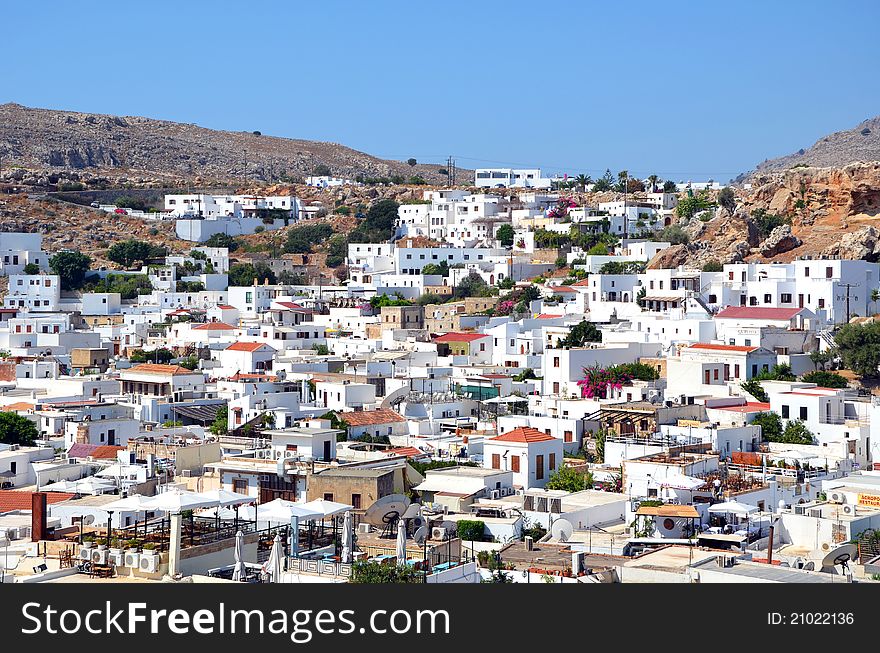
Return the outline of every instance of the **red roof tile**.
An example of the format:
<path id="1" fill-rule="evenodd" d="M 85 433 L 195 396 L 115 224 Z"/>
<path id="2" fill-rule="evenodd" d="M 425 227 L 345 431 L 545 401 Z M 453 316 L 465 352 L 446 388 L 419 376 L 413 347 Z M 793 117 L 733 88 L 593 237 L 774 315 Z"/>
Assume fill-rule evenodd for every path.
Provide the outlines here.
<path id="1" fill-rule="evenodd" d="M 414 447 L 397 447 L 384 451 L 389 455 L 403 455 L 409 458 L 427 456 L 428 454 Z"/>
<path id="2" fill-rule="evenodd" d="M 274 351 L 274 348 L 265 343 L 259 342 L 235 342 L 226 348 L 226 351 L 256 352 L 261 348 L 265 346 Z"/>
<path id="3" fill-rule="evenodd" d="M 777 308 L 767 307 L 729 306 L 715 315 L 716 319 L 749 319 L 782 320 L 789 320 L 805 309 L 801 308 Z"/>
<path id="4" fill-rule="evenodd" d="M 32 498 L 33 492 L 12 490 L 4 490 L 0 492 L 0 513 L 16 510 L 31 510 L 32 506 Z M 54 504 L 62 502 L 77 496 L 71 493 L 57 492 L 47 492 L 47 504 Z"/>
<path id="5" fill-rule="evenodd" d="M 748 352 L 755 351 L 759 347 L 751 346 L 741 346 L 721 344 L 705 343 L 696 343 L 687 347 L 687 349 L 709 350 L 737 352 Z"/>
<path id="6" fill-rule="evenodd" d="M 394 410 L 386 409 L 379 409 L 370 411 L 340 412 L 336 412 L 337 418 L 344 421 L 350 426 L 354 427 L 403 422 L 407 420 L 401 415 Z"/>
<path id="7" fill-rule="evenodd" d="M 233 330 L 236 328 L 226 323 L 220 322 L 209 322 L 193 327 L 193 330 Z"/>
<path id="8" fill-rule="evenodd" d="M 479 333 L 472 333 L 450 332 L 439 336 L 434 339 L 434 343 L 463 342 L 471 342 L 483 338 L 489 337 L 489 334 Z"/>
<path id="9" fill-rule="evenodd" d="M 538 315 L 536 319 L 551 319 L 564 317 L 563 315 L 551 314 L 545 314 L 543 313 Z"/>
<path id="10" fill-rule="evenodd" d="M 743 413 L 760 412 L 764 412 L 769 411 L 771 407 L 769 403 L 759 402 L 748 402 L 742 405 L 713 407 L 712 409 Z"/>
<path id="11" fill-rule="evenodd" d="M 524 443 L 531 443 L 554 440 L 553 436 L 532 427 L 518 427 L 513 430 L 491 439 L 491 441 L 513 442 Z"/>
<path id="12" fill-rule="evenodd" d="M 548 289 L 555 293 L 574 293 L 578 292 L 578 290 L 569 286 L 547 286 Z"/>
<path id="13" fill-rule="evenodd" d="M 188 369 L 178 365 L 171 365 L 144 363 L 135 366 L 126 370 L 122 370 L 122 373 L 130 372 L 140 374 L 167 375 L 181 375 L 198 374 L 198 372 Z"/>

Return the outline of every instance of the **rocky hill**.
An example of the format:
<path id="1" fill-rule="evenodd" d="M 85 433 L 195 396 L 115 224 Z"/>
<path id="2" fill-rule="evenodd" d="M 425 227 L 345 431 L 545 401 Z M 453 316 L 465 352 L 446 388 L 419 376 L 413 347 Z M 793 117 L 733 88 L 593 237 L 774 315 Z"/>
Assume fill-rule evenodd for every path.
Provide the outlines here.
<path id="1" fill-rule="evenodd" d="M 339 144 L 273 137 L 251 132 L 218 131 L 193 125 L 140 117 L 125 117 L 30 108 L 11 103 L 0 105 L 0 155 L 5 173 L 16 166 L 30 170 L 100 172 L 124 172 L 129 175 L 174 180 L 184 179 L 200 183 L 241 182 L 245 180 L 264 182 L 292 181 L 312 174 L 319 165 L 329 166 L 333 175 L 352 178 L 360 174 L 366 177 L 421 176 L 429 182 L 444 183 L 447 177 L 438 173 L 440 166 L 423 164 L 411 166 L 404 162 L 380 159 Z M 469 171 L 461 171 L 463 180 Z"/>
<path id="2" fill-rule="evenodd" d="M 852 129 L 833 133 L 822 138 L 810 147 L 782 157 L 766 160 L 757 166 L 755 170 L 740 176 L 738 182 L 755 174 L 763 174 L 787 170 L 798 167 L 843 167 L 855 162 L 867 162 L 880 161 L 880 115 L 866 120 Z"/>

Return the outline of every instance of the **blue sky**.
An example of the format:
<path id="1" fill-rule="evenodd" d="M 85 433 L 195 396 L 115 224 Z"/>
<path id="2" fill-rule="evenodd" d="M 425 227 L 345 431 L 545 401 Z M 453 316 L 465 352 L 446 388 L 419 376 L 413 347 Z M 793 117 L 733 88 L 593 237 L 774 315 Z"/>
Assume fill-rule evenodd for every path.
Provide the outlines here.
<path id="1" fill-rule="evenodd" d="M 334 141 L 383 157 L 438 162 L 453 154 L 462 168 L 489 164 L 542 166 L 545 170 L 598 175 L 606 168 L 676 179 L 728 179 L 762 161 L 809 146 L 823 134 L 851 127 L 880 112 L 876 32 L 880 3 L 851 1 L 625 2 L 443 2 L 351 1 L 288 2 L 154 1 L 147 3 L 104 2 L 12 3 L 4 7 L 0 99 L 30 106 L 170 119 L 220 129 L 260 131 L 267 135 Z"/>

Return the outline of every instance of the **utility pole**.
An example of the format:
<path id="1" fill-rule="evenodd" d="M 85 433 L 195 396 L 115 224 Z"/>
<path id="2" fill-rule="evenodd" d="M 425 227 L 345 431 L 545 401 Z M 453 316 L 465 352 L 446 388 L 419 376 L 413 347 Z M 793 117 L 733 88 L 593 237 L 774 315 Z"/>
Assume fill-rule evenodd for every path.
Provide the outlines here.
<path id="1" fill-rule="evenodd" d="M 850 320 L 850 289 L 854 287 L 858 287 L 860 284 L 839 284 L 846 289 L 846 299 L 845 297 L 846 305 L 846 323 L 848 324 Z"/>
<path id="2" fill-rule="evenodd" d="M 447 160 L 447 168 L 448 178 L 450 182 L 450 185 L 455 186 L 456 171 L 455 166 L 455 161 L 453 157 L 449 156 Z"/>

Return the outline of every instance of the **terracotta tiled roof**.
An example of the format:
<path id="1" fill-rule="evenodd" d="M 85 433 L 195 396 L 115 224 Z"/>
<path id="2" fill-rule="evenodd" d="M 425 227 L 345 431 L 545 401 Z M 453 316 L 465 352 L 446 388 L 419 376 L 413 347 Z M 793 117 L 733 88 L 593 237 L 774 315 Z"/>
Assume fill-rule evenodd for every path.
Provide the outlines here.
<path id="1" fill-rule="evenodd" d="M 126 449 L 120 446 L 104 445 L 98 445 L 82 443 L 74 443 L 68 451 L 68 458 L 116 459 L 118 452 Z"/>
<path id="2" fill-rule="evenodd" d="M 570 286 L 548 286 L 546 287 L 554 293 L 574 293 L 578 292 L 576 289 Z"/>
<path id="3" fill-rule="evenodd" d="M 450 332 L 439 336 L 434 339 L 434 343 L 463 342 L 471 342 L 482 338 L 489 337 L 488 334 L 480 333 L 472 333 Z"/>
<path id="4" fill-rule="evenodd" d="M 696 343 L 686 347 L 688 349 L 708 350 L 738 352 L 748 352 L 755 351 L 759 347 L 753 346 L 742 346 L 721 344 L 703 343 Z"/>
<path id="5" fill-rule="evenodd" d="M 761 412 L 770 411 L 770 404 L 762 402 L 748 402 L 742 405 L 713 407 L 715 409 L 742 413 Z"/>
<path id="6" fill-rule="evenodd" d="M 7 412 L 34 410 L 35 404 L 24 402 L 14 402 L 16 403 L 9 404 L 0 408 L 0 411 Z"/>
<path id="7" fill-rule="evenodd" d="M 221 322 L 209 322 L 193 327 L 193 330 L 208 330 L 212 331 L 229 330 L 235 330 L 234 326 Z"/>
<path id="8" fill-rule="evenodd" d="M 218 304 L 217 307 L 218 308 L 222 310 L 235 310 L 237 309 L 233 306 L 226 304 Z"/>
<path id="9" fill-rule="evenodd" d="M 226 348 L 226 351 L 256 352 L 263 347 L 267 347 L 274 351 L 274 348 L 265 343 L 259 342 L 235 342 Z"/>
<path id="10" fill-rule="evenodd" d="M 424 452 L 414 447 L 399 447 L 386 450 L 386 453 L 390 455 L 403 455 L 408 458 L 419 457 L 429 455 Z"/>
<path id="11" fill-rule="evenodd" d="M 531 443 L 554 440 L 553 436 L 532 427 L 518 427 L 513 430 L 491 439 L 493 441 L 527 443 Z"/>
<path id="12" fill-rule="evenodd" d="M 32 507 L 32 498 L 33 492 L 26 491 L 4 490 L 0 492 L 0 513 L 16 510 L 30 510 Z M 65 501 L 74 497 L 75 495 L 71 493 L 57 492 L 47 492 L 47 504 L 55 504 Z"/>
<path id="13" fill-rule="evenodd" d="M 538 315 L 536 319 L 552 319 L 559 318 L 563 317 L 563 315 L 551 314 L 547 314 L 543 313 Z"/>
<path id="14" fill-rule="evenodd" d="M 170 365 L 145 363 L 134 366 L 128 370 L 123 370 L 122 373 L 129 372 L 140 374 L 167 375 L 183 375 L 194 374 L 198 373 L 188 369 L 177 365 Z"/>
<path id="15" fill-rule="evenodd" d="M 386 409 L 378 409 L 370 411 L 344 412 L 337 412 L 336 416 L 350 425 L 354 427 L 393 423 L 403 422 L 407 420 L 394 410 Z"/>
<path id="16" fill-rule="evenodd" d="M 716 319 L 755 319 L 778 320 L 789 320 L 805 309 L 801 308 L 744 307 L 741 306 L 737 307 L 727 307 L 715 315 Z"/>

